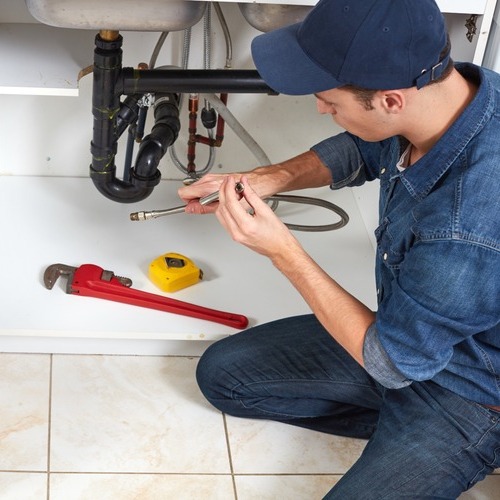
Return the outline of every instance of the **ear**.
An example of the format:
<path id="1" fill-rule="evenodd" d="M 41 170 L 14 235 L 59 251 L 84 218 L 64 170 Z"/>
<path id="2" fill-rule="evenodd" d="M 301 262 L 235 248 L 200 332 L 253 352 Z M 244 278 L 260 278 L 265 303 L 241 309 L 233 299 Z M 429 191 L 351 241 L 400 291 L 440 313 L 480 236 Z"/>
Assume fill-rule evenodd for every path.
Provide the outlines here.
<path id="1" fill-rule="evenodd" d="M 405 96 L 403 92 L 399 90 L 391 90 L 387 91 L 380 91 L 380 102 L 383 109 L 388 113 L 394 114 L 402 111 L 406 105 L 406 100 Z"/>

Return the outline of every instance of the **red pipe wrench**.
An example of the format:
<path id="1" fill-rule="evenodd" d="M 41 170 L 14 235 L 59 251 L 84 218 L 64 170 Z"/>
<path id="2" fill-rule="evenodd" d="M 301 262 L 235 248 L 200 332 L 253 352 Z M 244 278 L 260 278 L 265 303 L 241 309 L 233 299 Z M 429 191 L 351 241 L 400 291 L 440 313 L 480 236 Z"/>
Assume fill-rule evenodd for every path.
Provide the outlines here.
<path id="1" fill-rule="evenodd" d="M 66 293 L 100 298 L 192 317 L 222 324 L 239 329 L 244 329 L 249 324 L 246 316 L 212 309 L 131 288 L 132 281 L 128 278 L 117 276 L 111 271 L 107 271 L 97 265 L 89 264 L 84 264 L 78 267 L 69 266 L 60 263 L 49 266 L 44 273 L 44 284 L 48 289 L 52 289 L 59 276 L 66 276 L 68 280 L 66 289 Z"/>

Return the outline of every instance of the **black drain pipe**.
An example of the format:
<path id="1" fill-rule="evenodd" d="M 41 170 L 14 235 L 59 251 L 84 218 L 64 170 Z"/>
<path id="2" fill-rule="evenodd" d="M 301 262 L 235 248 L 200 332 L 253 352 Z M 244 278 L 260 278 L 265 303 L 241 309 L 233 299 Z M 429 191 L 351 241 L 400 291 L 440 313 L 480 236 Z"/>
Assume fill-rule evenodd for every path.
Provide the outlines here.
<path id="1" fill-rule="evenodd" d="M 277 95 L 277 93 L 268 86 L 260 76 L 256 70 L 208 69 L 164 69 L 144 70 L 129 68 L 123 68 L 122 76 L 123 93 L 128 95 L 138 93 L 142 94 L 152 92 L 206 93 L 263 93 Z"/>
<path id="2" fill-rule="evenodd" d="M 157 92 L 154 107 L 154 115 L 155 123 L 150 134 L 145 137 L 141 142 L 137 156 L 135 167 L 131 171 L 131 182 L 137 185 L 142 185 L 152 189 L 160 182 L 161 177 L 161 173 L 157 168 L 161 159 L 167 151 L 168 147 L 174 143 L 178 136 L 180 128 L 178 101 L 178 97 L 174 94 L 158 94 Z"/>
<path id="3" fill-rule="evenodd" d="M 124 203 L 138 202 L 150 195 L 154 187 L 160 182 L 161 176 L 158 166 L 161 159 L 169 147 L 177 138 L 180 129 L 177 93 L 258 93 L 277 94 L 267 86 L 255 70 L 136 70 L 132 68 L 122 68 L 122 38 L 117 31 L 101 31 L 95 38 L 92 109 L 94 119 L 93 138 L 91 143 L 92 163 L 90 167 L 90 176 L 98 190 L 109 199 Z M 135 165 L 127 179 L 121 180 L 117 178 L 115 160 L 118 139 L 129 124 L 135 121 L 137 110 L 137 100 L 146 93 L 156 94 L 155 113 L 155 124 L 150 133 L 141 143 Z M 122 105 L 119 98 L 123 95 L 129 96 Z"/>
<path id="4" fill-rule="evenodd" d="M 92 162 L 90 169 L 90 176 L 98 190 L 109 199 L 121 202 L 134 202 L 144 200 L 159 182 L 161 175 L 157 168 L 158 163 L 146 160 L 142 162 L 138 174 L 135 167 L 130 173 L 130 182 L 118 179 L 116 175 L 115 158 L 118 140 L 125 127 L 128 120 L 135 119 L 135 107 L 128 108 L 129 101 L 125 101 L 122 113 L 124 119 L 118 120 L 121 108 L 120 99 L 122 92 L 119 84 L 122 67 L 122 37 L 116 32 L 101 32 L 96 36 L 95 43 L 94 60 L 92 110 L 94 118 L 93 139 L 91 144 Z M 170 137 L 177 136 L 173 132 Z M 144 153 L 143 158 L 148 155 Z"/>

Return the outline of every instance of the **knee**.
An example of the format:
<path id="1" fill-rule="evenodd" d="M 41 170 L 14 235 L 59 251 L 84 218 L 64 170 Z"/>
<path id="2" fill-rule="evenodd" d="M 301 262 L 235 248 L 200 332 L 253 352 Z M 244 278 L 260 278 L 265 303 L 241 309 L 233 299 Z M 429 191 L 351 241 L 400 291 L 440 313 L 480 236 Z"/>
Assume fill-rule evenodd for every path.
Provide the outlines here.
<path id="1" fill-rule="evenodd" d="M 211 345 L 200 358 L 196 371 L 196 377 L 199 388 L 206 399 L 217 409 L 230 415 L 241 416 L 245 411 L 242 401 L 245 397 L 245 392 L 241 390 L 246 387 L 252 375 L 251 368 L 255 362 L 255 353 L 248 340 L 252 336 L 247 336 L 245 331 L 233 336 L 225 338 Z"/>
<path id="2" fill-rule="evenodd" d="M 232 390 L 235 384 L 231 382 L 231 371 L 228 352 L 224 347 L 224 339 L 210 346 L 201 357 L 196 368 L 196 377 L 199 388 L 206 399 L 214 406 L 218 409 L 224 412 L 228 412 L 228 407 L 227 403 L 231 402 Z"/>
<path id="3" fill-rule="evenodd" d="M 220 379 L 218 375 L 222 362 L 221 357 L 218 353 L 217 344 L 213 344 L 206 350 L 199 360 L 196 370 L 196 379 L 199 387 L 204 396 L 209 400 L 219 391 L 217 387 Z"/>

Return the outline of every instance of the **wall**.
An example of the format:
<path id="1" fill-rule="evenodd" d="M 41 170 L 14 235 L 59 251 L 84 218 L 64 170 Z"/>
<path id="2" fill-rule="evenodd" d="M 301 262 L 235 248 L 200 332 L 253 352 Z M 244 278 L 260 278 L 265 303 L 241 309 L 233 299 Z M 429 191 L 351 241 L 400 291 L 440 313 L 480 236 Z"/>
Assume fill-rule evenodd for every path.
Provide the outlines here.
<path id="1" fill-rule="evenodd" d="M 485 66 L 494 70 L 500 73 L 500 3 L 498 3 L 496 7 L 492 24 L 491 28 L 491 32 L 489 37 L 486 51 L 484 61 Z"/>

